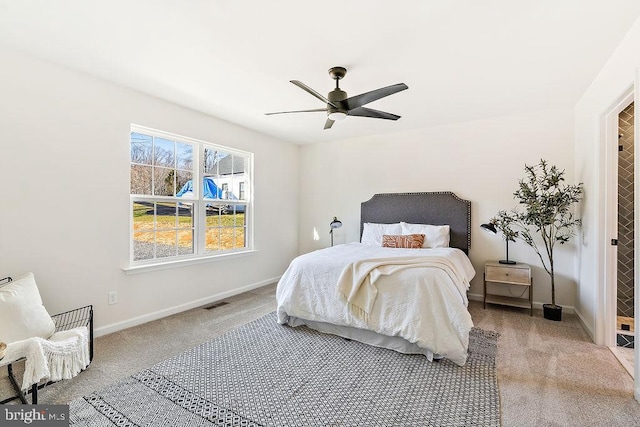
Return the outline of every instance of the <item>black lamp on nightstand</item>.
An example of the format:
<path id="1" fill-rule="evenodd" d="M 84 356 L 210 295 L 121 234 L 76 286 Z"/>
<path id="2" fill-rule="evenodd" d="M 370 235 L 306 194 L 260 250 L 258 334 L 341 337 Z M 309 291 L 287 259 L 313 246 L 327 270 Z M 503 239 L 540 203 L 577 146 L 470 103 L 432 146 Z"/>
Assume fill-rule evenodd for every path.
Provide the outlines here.
<path id="1" fill-rule="evenodd" d="M 506 259 L 497 261 L 502 264 L 516 264 L 516 262 L 517 261 L 509 260 L 509 253 L 508 249 L 509 239 L 505 237 L 506 247 Z M 497 230 L 494 224 L 490 223 L 485 223 L 487 224 L 481 224 L 481 228 L 487 232 L 494 233 L 492 234 L 497 234 Z"/>
<path id="2" fill-rule="evenodd" d="M 337 219 L 335 216 L 330 224 L 330 230 L 331 242 L 331 246 L 333 246 L 333 233 L 334 229 L 339 228 L 342 226 L 342 222 Z"/>

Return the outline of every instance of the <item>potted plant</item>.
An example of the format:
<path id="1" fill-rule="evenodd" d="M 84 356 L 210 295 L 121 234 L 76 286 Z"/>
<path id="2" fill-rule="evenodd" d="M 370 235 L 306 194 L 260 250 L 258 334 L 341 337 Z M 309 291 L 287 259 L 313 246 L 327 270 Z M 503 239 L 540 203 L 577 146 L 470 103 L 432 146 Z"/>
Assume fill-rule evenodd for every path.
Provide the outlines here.
<path id="1" fill-rule="evenodd" d="M 549 166 L 547 161 L 542 159 L 539 164 L 530 166 L 525 164 L 525 177 L 519 181 L 519 187 L 514 193 L 514 198 L 518 199 L 521 210 L 517 207 L 509 211 L 500 211 L 490 222 L 499 227 L 503 231 L 511 232 L 508 236 L 521 239 L 527 244 L 533 248 L 540 259 L 545 270 L 549 274 L 551 283 L 551 304 L 543 304 L 544 318 L 559 321 L 562 315 L 562 306 L 556 305 L 555 291 L 554 251 L 556 244 L 565 244 L 575 235 L 576 228 L 581 224 L 581 220 L 575 217 L 573 213 L 574 205 L 581 200 L 583 192 L 583 184 L 571 185 L 565 184 L 564 171 L 559 169 L 555 166 Z M 539 245 L 534 236 L 540 236 L 543 244 Z"/>

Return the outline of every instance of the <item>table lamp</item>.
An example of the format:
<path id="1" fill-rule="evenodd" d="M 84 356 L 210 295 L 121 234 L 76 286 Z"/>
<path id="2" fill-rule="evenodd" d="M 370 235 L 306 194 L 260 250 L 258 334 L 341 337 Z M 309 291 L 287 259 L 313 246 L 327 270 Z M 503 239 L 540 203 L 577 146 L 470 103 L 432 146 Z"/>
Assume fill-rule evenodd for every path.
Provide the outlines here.
<path id="1" fill-rule="evenodd" d="M 501 260 L 497 261 L 501 264 L 516 264 L 516 262 L 517 261 L 509 260 L 509 253 L 508 249 L 509 239 L 505 237 L 506 245 L 506 259 Z M 481 224 L 481 228 L 487 232 L 494 233 L 492 234 L 497 234 L 497 230 L 494 224 L 490 223 L 486 223 L 488 224 Z"/>
<path id="2" fill-rule="evenodd" d="M 330 224 L 330 230 L 331 242 L 331 246 L 333 246 L 333 230 L 341 227 L 342 226 L 342 222 L 337 219 L 335 216 Z"/>

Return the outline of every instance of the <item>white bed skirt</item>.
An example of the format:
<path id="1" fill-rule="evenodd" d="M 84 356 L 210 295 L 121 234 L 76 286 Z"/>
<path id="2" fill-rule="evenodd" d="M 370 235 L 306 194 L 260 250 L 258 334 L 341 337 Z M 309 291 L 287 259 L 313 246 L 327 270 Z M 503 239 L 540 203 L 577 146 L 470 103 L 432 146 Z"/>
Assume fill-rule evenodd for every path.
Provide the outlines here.
<path id="1" fill-rule="evenodd" d="M 372 331 L 345 326 L 341 326 L 323 322 L 309 320 L 291 316 L 287 316 L 286 324 L 292 327 L 305 326 L 323 333 L 331 334 L 377 347 L 389 349 L 405 354 L 420 354 L 426 356 L 429 361 L 437 360 L 442 358 L 442 356 L 434 355 L 430 350 L 422 348 L 417 345 L 397 336 L 385 336 Z"/>

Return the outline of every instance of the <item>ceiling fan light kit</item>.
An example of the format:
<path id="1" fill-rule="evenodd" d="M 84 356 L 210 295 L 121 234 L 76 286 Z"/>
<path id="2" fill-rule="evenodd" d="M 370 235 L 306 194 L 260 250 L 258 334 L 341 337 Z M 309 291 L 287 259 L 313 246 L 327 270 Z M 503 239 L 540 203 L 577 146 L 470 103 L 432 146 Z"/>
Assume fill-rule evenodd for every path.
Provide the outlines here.
<path id="1" fill-rule="evenodd" d="M 266 113 L 268 115 L 283 114 L 305 112 L 327 112 L 327 118 L 324 129 L 330 129 L 336 120 L 343 120 L 347 115 L 392 120 L 398 120 L 401 116 L 385 112 L 364 107 L 366 104 L 409 88 L 406 84 L 400 83 L 357 95 L 349 98 L 346 92 L 339 88 L 339 82 L 346 74 L 346 68 L 337 66 L 329 69 L 329 74 L 336 82 L 336 88 L 325 97 L 316 91 L 297 80 L 289 81 L 327 104 L 325 109 L 318 109 L 289 111 Z"/>
<path id="2" fill-rule="evenodd" d="M 335 121 L 339 120 L 343 120 L 348 115 L 344 112 L 338 111 L 336 111 L 328 114 L 328 118 Z"/>

